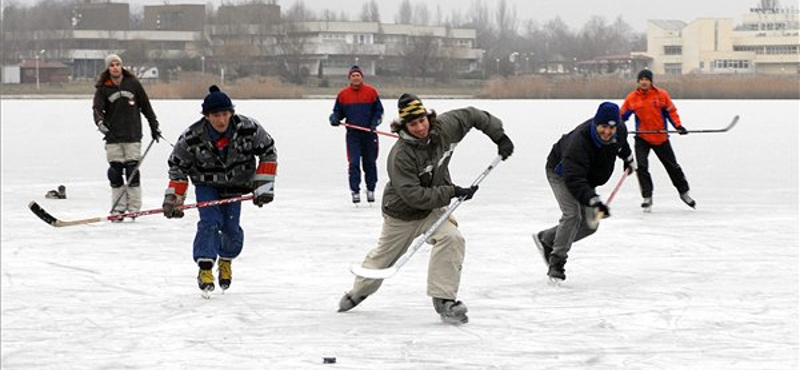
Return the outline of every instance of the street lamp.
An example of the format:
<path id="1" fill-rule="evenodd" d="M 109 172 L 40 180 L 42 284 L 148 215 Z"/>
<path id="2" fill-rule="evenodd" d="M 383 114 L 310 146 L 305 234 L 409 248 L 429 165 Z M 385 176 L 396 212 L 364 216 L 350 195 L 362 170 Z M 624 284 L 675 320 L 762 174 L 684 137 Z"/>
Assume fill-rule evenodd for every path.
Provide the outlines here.
<path id="1" fill-rule="evenodd" d="M 204 76 L 205 72 L 205 56 L 201 55 L 200 60 L 201 58 L 201 72 Z"/>
<path id="2" fill-rule="evenodd" d="M 35 55 L 35 59 L 36 77 L 36 87 L 37 91 L 40 90 L 40 82 L 39 63 L 40 55 L 44 54 L 45 50 L 43 49 Z"/>

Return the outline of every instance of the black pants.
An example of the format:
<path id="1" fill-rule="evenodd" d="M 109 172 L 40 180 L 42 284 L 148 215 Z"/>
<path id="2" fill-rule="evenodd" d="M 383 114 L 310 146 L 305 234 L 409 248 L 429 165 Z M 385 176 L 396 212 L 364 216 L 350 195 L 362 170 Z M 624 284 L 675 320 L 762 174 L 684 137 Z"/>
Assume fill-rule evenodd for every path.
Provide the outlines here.
<path id="1" fill-rule="evenodd" d="M 635 138 L 635 152 L 637 164 L 637 176 L 641 191 L 642 197 L 651 197 L 653 192 L 653 184 L 649 169 L 648 157 L 651 149 L 653 150 L 660 161 L 665 168 L 674 186 L 680 194 L 689 191 L 689 185 L 681 168 L 677 161 L 669 140 L 660 145 L 655 146 L 638 137 Z"/>

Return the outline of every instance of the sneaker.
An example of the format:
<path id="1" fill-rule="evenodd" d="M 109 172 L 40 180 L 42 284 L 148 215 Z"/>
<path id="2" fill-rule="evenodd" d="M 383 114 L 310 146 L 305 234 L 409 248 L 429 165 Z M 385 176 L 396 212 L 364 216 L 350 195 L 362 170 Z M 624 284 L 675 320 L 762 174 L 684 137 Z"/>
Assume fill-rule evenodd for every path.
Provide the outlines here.
<path id="1" fill-rule="evenodd" d="M 339 308 L 338 312 L 345 312 L 350 310 L 355 307 L 368 297 L 366 296 L 362 296 L 358 297 L 352 296 L 348 291 L 341 299 L 339 303 Z"/>
<path id="2" fill-rule="evenodd" d="M 549 267 L 548 276 L 553 280 L 562 280 L 562 281 L 566 279 L 564 267 L 567 259 L 556 255 L 551 255 L 549 261 Z"/>
<path id="3" fill-rule="evenodd" d="M 689 206 L 694 209 L 696 205 L 696 204 L 695 200 L 691 198 L 688 191 L 680 194 L 680 198 L 683 202 Z"/>
<path id="4" fill-rule="evenodd" d="M 644 212 L 650 212 L 652 205 L 652 197 L 644 197 L 642 202 L 641 204 L 641 208 L 642 206 Z"/>
<path id="5" fill-rule="evenodd" d="M 204 260 L 198 262 L 199 270 L 197 280 L 199 288 L 200 289 L 207 292 L 213 291 L 215 287 L 214 282 L 214 278 L 212 270 L 213 266 L 213 262 Z"/>
<path id="6" fill-rule="evenodd" d="M 433 298 L 433 304 L 436 311 L 440 316 L 443 322 L 450 324 L 464 324 L 468 323 L 468 316 L 465 314 L 469 311 L 463 302 L 451 300 L 449 299 Z"/>
<path id="7" fill-rule="evenodd" d="M 543 258 L 545 265 L 549 267 L 549 262 L 550 256 L 552 252 L 552 247 L 547 245 L 543 240 L 542 237 L 543 232 L 538 232 L 540 233 L 532 235 L 533 239 Z"/>
<path id="8" fill-rule="evenodd" d="M 361 199 L 360 198 L 360 194 L 357 192 L 351 192 L 352 200 L 353 203 L 355 204 L 360 203 Z"/>
<path id="9" fill-rule="evenodd" d="M 367 201 L 370 203 L 376 202 L 375 201 L 375 196 L 374 191 L 369 191 L 369 189 L 366 193 L 367 197 Z"/>
<path id="10" fill-rule="evenodd" d="M 230 287 L 232 279 L 232 269 L 231 264 L 233 260 L 220 258 L 218 262 L 218 281 L 221 289 L 224 290 L 228 289 Z"/>

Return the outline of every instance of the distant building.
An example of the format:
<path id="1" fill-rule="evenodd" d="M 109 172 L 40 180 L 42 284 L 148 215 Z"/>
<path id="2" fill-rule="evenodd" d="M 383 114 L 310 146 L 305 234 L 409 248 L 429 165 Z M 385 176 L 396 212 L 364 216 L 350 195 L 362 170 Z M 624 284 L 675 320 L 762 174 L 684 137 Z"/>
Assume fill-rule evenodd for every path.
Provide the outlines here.
<path id="1" fill-rule="evenodd" d="M 24 84 L 36 84 L 38 80 L 39 84 L 59 83 L 64 83 L 69 82 L 71 74 L 69 66 L 57 61 L 34 60 L 26 59 L 20 64 L 20 82 Z"/>
<path id="2" fill-rule="evenodd" d="M 765 1 L 761 8 L 752 8 L 749 14 L 743 15 L 743 24 L 735 28 L 731 19 L 702 18 L 687 24 L 681 21 L 671 20 L 649 20 L 647 27 L 647 55 L 653 58 L 651 68 L 655 74 L 671 74 L 675 75 L 696 73 L 705 74 L 734 74 L 738 73 L 759 74 L 800 74 L 800 11 L 796 8 L 785 8 L 765 7 L 769 5 L 775 6 L 774 1 Z"/>

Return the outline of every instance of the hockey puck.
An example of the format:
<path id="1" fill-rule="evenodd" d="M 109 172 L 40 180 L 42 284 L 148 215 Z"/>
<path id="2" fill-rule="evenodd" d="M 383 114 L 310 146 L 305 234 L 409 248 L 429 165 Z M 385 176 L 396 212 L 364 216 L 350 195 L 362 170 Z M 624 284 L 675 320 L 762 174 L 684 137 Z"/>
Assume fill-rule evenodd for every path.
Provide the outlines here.
<path id="1" fill-rule="evenodd" d="M 336 362 L 336 357 L 323 357 L 323 363 L 326 364 L 335 364 Z"/>

